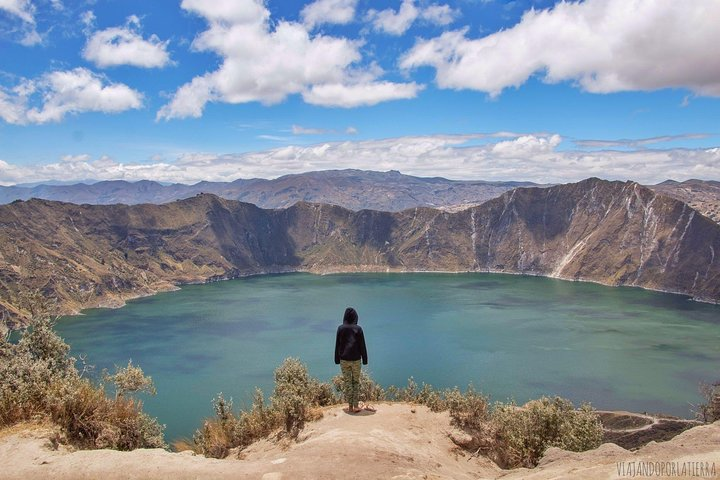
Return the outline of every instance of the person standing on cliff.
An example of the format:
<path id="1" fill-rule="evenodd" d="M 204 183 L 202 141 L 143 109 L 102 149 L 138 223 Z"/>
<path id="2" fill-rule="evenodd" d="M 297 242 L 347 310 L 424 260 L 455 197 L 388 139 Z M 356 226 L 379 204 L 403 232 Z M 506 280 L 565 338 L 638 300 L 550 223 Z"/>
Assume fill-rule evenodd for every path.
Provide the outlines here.
<path id="1" fill-rule="evenodd" d="M 361 369 L 361 360 L 363 365 L 367 365 L 368 359 L 363 329 L 358 324 L 358 314 L 354 308 L 349 307 L 344 311 L 343 322 L 337 329 L 335 349 L 335 364 L 340 364 L 343 380 L 344 394 L 349 405 L 348 413 L 357 413 L 361 411 L 359 407 L 359 392 Z"/>

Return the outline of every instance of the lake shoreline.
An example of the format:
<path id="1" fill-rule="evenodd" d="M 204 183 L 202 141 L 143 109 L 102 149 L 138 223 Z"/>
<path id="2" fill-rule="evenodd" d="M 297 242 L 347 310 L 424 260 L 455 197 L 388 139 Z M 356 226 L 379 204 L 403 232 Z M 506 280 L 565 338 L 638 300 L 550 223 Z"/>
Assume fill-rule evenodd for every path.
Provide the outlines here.
<path id="1" fill-rule="evenodd" d="M 329 275 L 358 274 L 380 274 L 384 273 L 393 274 L 421 274 L 425 273 L 454 275 L 459 274 L 494 274 L 546 278 L 575 283 L 589 283 L 614 288 L 636 288 L 642 290 L 675 295 L 685 297 L 690 301 L 713 305 L 720 305 L 720 301 L 695 296 L 680 291 L 666 290 L 636 285 L 620 285 L 582 278 L 570 278 L 531 272 L 517 272 L 491 269 L 479 270 L 414 270 L 383 268 L 374 268 L 375 266 L 369 265 L 354 269 L 326 268 L 321 270 L 315 269 L 266 269 L 256 272 L 250 272 L 227 275 L 219 275 L 204 279 L 180 282 L 171 282 L 167 288 L 159 288 L 150 292 L 132 293 L 105 298 L 101 297 L 99 302 L 90 304 L 79 309 L 74 309 L 57 316 L 72 316 L 83 315 L 83 310 L 100 308 L 115 309 L 126 307 L 127 301 L 148 297 L 161 293 L 176 291 L 187 285 L 202 285 L 211 283 L 270 275 L 276 275 L 302 273 L 324 276 Z"/>

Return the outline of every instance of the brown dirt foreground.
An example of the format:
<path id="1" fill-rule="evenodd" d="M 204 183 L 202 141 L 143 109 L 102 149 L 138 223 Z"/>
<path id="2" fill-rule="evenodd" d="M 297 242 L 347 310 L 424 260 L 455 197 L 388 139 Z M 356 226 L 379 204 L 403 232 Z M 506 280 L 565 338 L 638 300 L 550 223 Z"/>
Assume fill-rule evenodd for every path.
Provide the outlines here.
<path id="1" fill-rule="evenodd" d="M 634 453 L 612 444 L 605 444 L 593 451 L 573 453 L 554 448 L 548 450 L 540 465 L 534 469 L 502 470 L 485 458 L 472 457 L 455 446 L 449 435 L 454 432 L 447 413 L 433 413 L 423 406 L 381 403 L 374 414 L 347 415 L 340 407 L 328 408 L 321 420 L 308 424 L 297 443 L 258 442 L 244 450 L 242 461 L 234 457 L 223 460 L 209 459 L 189 453 L 172 453 L 158 449 L 121 452 L 108 450 L 72 451 L 63 446 L 53 449 L 48 428 L 12 428 L 0 433 L 0 479 L 102 479 L 261 479 L 265 480 L 294 479 L 504 479 L 604 479 L 640 476 L 638 468 L 676 468 L 679 474 L 684 465 L 687 475 L 676 474 L 669 478 L 720 478 L 720 422 L 691 429 L 666 442 L 649 444 Z M 705 469 L 714 466 L 715 474 Z M 656 474 L 647 476 L 663 478 Z"/>

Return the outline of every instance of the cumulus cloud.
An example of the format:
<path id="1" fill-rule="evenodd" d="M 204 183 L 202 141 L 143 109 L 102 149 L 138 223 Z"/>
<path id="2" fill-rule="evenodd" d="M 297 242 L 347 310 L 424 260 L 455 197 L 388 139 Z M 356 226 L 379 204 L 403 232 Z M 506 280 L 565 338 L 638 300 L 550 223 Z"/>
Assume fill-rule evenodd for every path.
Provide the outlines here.
<path id="1" fill-rule="evenodd" d="M 421 19 L 434 24 L 444 26 L 453 22 L 458 12 L 446 4 L 435 4 L 425 7 L 417 7 L 414 0 L 404 0 L 397 11 L 391 8 L 379 11 L 374 9 L 367 10 L 366 19 L 371 22 L 374 29 L 392 35 L 399 36 L 406 32 L 417 19 Z"/>
<path id="2" fill-rule="evenodd" d="M 127 18 L 126 24 L 121 27 L 114 27 L 94 32 L 88 39 L 82 54 L 84 58 L 99 67 L 104 68 L 122 65 L 128 65 L 146 68 L 152 68 L 163 67 L 171 63 L 170 56 L 167 51 L 168 41 L 162 41 L 154 34 L 145 40 L 140 33 L 141 25 L 138 17 L 133 15 Z M 82 20 L 87 27 L 91 26 L 94 21 L 94 16 L 91 11 L 83 14 Z"/>
<path id="3" fill-rule="evenodd" d="M 0 117 L 7 123 L 23 125 L 32 123 L 37 124 L 60 121 L 68 114 L 91 112 L 117 113 L 130 109 L 139 109 L 142 105 L 142 94 L 123 84 L 108 82 L 106 78 L 82 67 L 71 70 L 50 72 L 34 80 L 25 80 L 12 89 L 0 89 Z"/>
<path id="4" fill-rule="evenodd" d="M 569 80 L 588 92 L 603 93 L 670 88 L 686 88 L 700 95 L 720 96 L 720 58 L 708 46 L 720 44 L 720 29 L 716 27 L 720 14 L 720 2 L 677 2 L 666 0 L 627 1 L 623 0 L 588 0 L 584 2 L 562 2 L 547 10 L 529 10 L 515 26 L 478 39 L 468 38 L 468 28 L 444 33 L 438 37 L 420 40 L 401 58 L 400 65 L 407 70 L 428 65 L 436 69 L 436 83 L 440 88 L 480 90 L 496 97 L 507 87 L 518 87 L 535 74 L 550 84 Z"/>
<path id="5" fill-rule="evenodd" d="M 325 24 L 348 24 L 354 19 L 357 0 L 318 0 L 305 6 L 301 12 L 301 16 L 303 23 L 311 29 L 318 25 Z"/>
<path id="6" fill-rule="evenodd" d="M 720 148 L 697 148 L 644 149 L 628 151 L 604 150 L 562 149 L 563 140 L 558 134 L 497 132 L 493 134 L 416 136 L 376 140 L 328 142 L 307 146 L 290 145 L 263 151 L 236 154 L 186 153 L 169 162 L 164 154 L 152 163 L 120 163 L 108 157 L 93 159 L 85 155 L 69 155 L 54 163 L 29 167 L 20 167 L 0 162 L 0 183 L 17 181 L 101 179 L 152 180 L 171 182 L 194 183 L 200 180 L 225 181 L 229 179 L 260 177 L 269 178 L 291 173 L 342 168 L 354 168 L 370 170 L 398 170 L 406 174 L 474 180 L 527 180 L 542 183 L 570 182 L 593 176 L 609 179 L 634 180 L 650 184 L 670 178 L 681 180 L 692 178 L 720 178 Z"/>
<path id="7" fill-rule="evenodd" d="M 282 20 L 270 23 L 270 13 L 261 0 L 221 1 L 213 2 L 212 7 L 199 0 L 183 0 L 182 7 L 207 18 L 210 27 L 194 39 L 193 46 L 196 50 L 214 52 L 221 56 L 222 62 L 217 70 L 195 77 L 176 91 L 169 103 L 160 109 L 156 118 L 167 119 L 201 116 L 207 102 L 223 102 L 235 104 L 254 102 L 273 104 L 283 101 L 288 95 L 301 94 L 306 101 L 325 106 L 348 106 L 371 105 L 383 101 L 409 97 L 409 90 L 419 91 L 419 87 L 412 83 L 396 83 L 378 80 L 383 71 L 373 65 L 362 67 L 361 41 L 318 34 L 312 35 L 304 24 Z M 361 100 L 347 97 L 356 94 L 361 94 Z"/>

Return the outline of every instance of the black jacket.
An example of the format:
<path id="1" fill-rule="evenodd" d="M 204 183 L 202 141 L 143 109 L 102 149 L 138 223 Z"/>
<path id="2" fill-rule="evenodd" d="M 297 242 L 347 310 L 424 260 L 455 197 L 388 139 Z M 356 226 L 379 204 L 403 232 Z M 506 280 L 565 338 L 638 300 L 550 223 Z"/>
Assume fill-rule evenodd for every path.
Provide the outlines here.
<path id="1" fill-rule="evenodd" d="M 368 361 L 366 348 L 363 330 L 359 325 L 350 323 L 344 323 L 337 328 L 335 351 L 335 364 L 339 364 L 341 360 L 355 361 L 362 359 L 362 364 L 367 365 Z"/>

